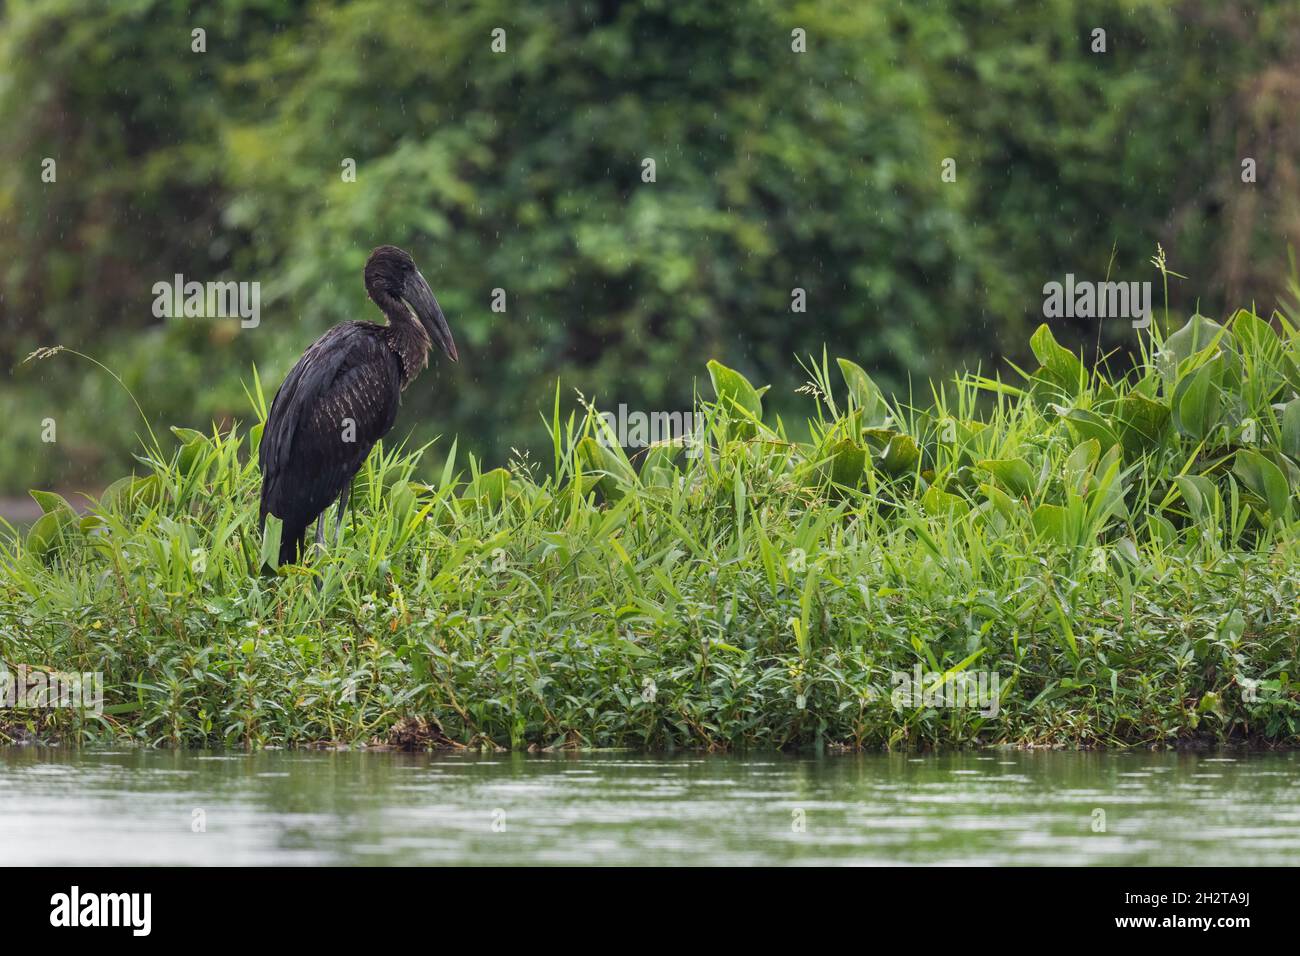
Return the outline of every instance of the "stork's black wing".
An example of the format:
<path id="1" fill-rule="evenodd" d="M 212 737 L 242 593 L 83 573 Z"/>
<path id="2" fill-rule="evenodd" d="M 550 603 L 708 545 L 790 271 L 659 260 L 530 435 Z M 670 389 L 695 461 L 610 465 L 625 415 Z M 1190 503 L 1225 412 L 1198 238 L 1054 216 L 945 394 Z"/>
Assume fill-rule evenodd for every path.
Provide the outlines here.
<path id="1" fill-rule="evenodd" d="M 333 327 L 306 351 L 289 373 L 274 398 L 259 447 L 259 464 L 262 472 L 261 519 L 270 513 L 283 520 L 281 562 L 295 560 L 307 526 L 336 498 L 361 467 L 374 444 L 393 426 L 400 400 L 400 367 L 397 357 L 385 342 L 383 326 L 357 322 Z"/>

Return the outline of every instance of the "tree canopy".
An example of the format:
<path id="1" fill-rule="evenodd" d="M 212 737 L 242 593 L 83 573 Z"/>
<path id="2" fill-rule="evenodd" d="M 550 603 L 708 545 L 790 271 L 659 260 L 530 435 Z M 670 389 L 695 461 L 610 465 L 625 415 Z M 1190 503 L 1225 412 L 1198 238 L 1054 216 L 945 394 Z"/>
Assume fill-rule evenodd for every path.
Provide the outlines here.
<path id="1" fill-rule="evenodd" d="M 1042 318 L 1042 285 L 1068 273 L 1150 280 L 1156 241 L 1188 281 L 1169 290 L 1174 309 L 1210 313 L 1253 298 L 1265 314 L 1284 294 L 1288 243 L 1300 232 L 1300 134 L 1293 119 L 1300 77 L 1300 7 L 1280 1 L 1245 11 L 1185 0 L 879 3 L 664 0 L 559 3 L 237 0 L 196 10 L 180 0 L 19 0 L 0 12 L 0 313 L 7 366 L 39 345 L 63 344 L 96 354 L 117 370 L 151 413 L 192 423 L 246 413 L 242 385 L 254 361 L 271 388 L 314 337 L 341 320 L 378 317 L 362 290 L 361 267 L 371 247 L 392 242 L 414 253 L 456 331 L 463 363 L 420 380 L 399 428 L 419 422 L 420 436 L 455 433 L 491 456 L 544 439 L 536 411 L 550 406 L 556 380 L 606 404 L 685 408 L 710 356 L 770 383 L 778 410 L 797 384 L 792 357 L 829 350 L 855 358 L 889 389 L 963 365 L 997 366 Z M 175 275 L 262 283 L 261 325 L 154 318 L 151 288 Z M 110 387 L 25 368 L 12 374 L 0 411 L 40 417 L 32 383 L 78 410 L 90 461 L 121 431 Z M 1066 345 L 1134 348 L 1131 328 L 1085 322 L 1058 330 Z M 1243 159 L 1257 162 L 1257 182 L 1242 182 Z M 54 159 L 57 179 L 42 181 L 44 160 Z"/>

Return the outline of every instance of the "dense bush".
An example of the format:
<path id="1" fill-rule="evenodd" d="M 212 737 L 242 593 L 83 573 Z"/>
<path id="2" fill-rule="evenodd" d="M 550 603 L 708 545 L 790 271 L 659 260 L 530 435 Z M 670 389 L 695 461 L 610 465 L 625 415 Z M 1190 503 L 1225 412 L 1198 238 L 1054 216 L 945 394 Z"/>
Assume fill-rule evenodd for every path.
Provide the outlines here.
<path id="1" fill-rule="evenodd" d="M 858 357 L 888 391 L 905 390 L 909 378 L 1016 352 L 1041 314 L 1041 285 L 1066 273 L 1152 278 L 1145 261 L 1159 238 L 1180 271 L 1226 297 L 1199 302 L 1207 315 L 1244 300 L 1271 310 L 1300 210 L 1294 107 L 1300 14 L 1293 2 L 1257 4 L 1250 13 L 1193 3 L 939 2 L 906 5 L 652 0 L 636 4 L 391 3 L 386 0 L 240 0 L 192 13 L 188 2 L 46 0 L 5 4 L 0 31 L 0 321 L 7 364 L 39 345 L 64 344 L 97 354 L 122 373 L 155 421 L 199 423 L 240 411 L 240 379 L 254 358 L 272 382 L 327 324 L 372 315 L 359 281 L 365 253 L 381 241 L 409 246 L 425 269 L 461 338 L 464 364 L 407 396 L 420 435 L 461 434 L 495 458 L 543 439 L 536 419 L 556 377 L 611 406 L 689 408 L 697 369 L 682 357 L 711 354 L 776 386 L 769 403 L 794 407 L 791 356 L 828 347 Z M 90 382 L 17 376 L 0 403 L 22 453 L 8 458 L 0 483 L 12 487 L 70 477 L 85 481 L 130 449 L 129 411 Z M 264 323 L 254 331 L 206 321 L 159 323 L 149 312 L 152 284 L 174 274 L 263 282 Z M 1061 326 L 1062 342 L 1130 346 L 1119 328 Z M 45 446 L 34 436 L 53 405 L 67 441 Z M 1259 160 L 1259 183 L 1239 180 L 1241 156 Z M 1189 315 L 1197 301 L 1174 284 L 1173 309 Z M 58 159 L 58 183 L 40 182 L 41 158 Z M 1107 53 L 1090 51 L 1093 28 L 1107 29 Z M 190 52 L 193 27 L 206 29 L 206 53 Z M 807 313 L 791 313 L 793 288 L 807 291 Z M 491 51 L 491 30 L 506 29 L 506 53 Z M 956 159 L 957 182 L 940 181 L 944 158 Z M 807 31 L 807 53 L 791 51 L 793 29 Z M 642 182 L 642 159 L 656 160 L 657 182 Z M 506 290 L 506 313 L 488 308 L 496 288 Z M 355 184 L 340 176 L 345 157 L 357 161 Z"/>

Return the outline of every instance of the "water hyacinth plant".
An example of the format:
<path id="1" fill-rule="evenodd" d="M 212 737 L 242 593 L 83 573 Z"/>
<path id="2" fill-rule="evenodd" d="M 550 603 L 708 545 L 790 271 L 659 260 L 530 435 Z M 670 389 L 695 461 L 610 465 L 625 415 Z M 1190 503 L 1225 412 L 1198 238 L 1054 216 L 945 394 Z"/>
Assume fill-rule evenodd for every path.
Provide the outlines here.
<path id="1" fill-rule="evenodd" d="M 1288 745 L 1300 741 L 1300 538 L 1300 332 L 1285 318 L 1240 312 L 1223 325 L 1199 315 L 1165 339 L 1155 327 L 1136 367 L 1122 376 L 1087 367 L 1043 326 L 1032 337 L 1038 367 L 1004 379 L 964 374 L 921 407 L 884 396 L 864 369 L 846 359 L 808 363 L 811 416 L 805 437 L 764 416 L 763 391 L 716 361 L 707 365 L 713 393 L 694 410 L 702 426 L 689 456 L 680 440 L 631 451 L 602 440 L 596 408 L 561 416 L 558 392 L 548 420 L 552 458 L 486 470 L 451 443 L 436 470 L 424 449 L 378 448 L 357 478 L 341 546 L 262 576 L 278 548 L 258 534 L 256 453 L 267 404 L 256 378 L 249 394 L 259 423 L 222 432 L 174 428 L 175 448 L 151 440 L 138 473 L 115 482 L 84 517 L 56 494 L 33 492 L 45 515 L 0 544 L 0 660 L 104 676 L 104 711 L 6 711 L 0 729 L 9 738 L 24 728 L 71 739 L 258 746 L 331 742 L 482 747 L 913 747 L 980 744 L 1155 745 L 1227 738 Z M 899 676 L 918 673 L 930 692 L 995 674 L 996 708 L 946 705 L 943 693 L 899 699 Z"/>

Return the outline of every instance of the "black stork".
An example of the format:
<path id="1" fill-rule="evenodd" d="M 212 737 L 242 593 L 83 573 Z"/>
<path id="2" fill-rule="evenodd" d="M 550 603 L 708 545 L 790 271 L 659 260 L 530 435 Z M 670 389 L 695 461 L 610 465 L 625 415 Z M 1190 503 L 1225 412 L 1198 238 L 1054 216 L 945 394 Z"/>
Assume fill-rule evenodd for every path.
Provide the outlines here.
<path id="1" fill-rule="evenodd" d="M 276 393 L 260 440 L 259 463 L 262 476 L 260 523 L 264 527 L 268 513 L 283 521 L 279 557 L 280 564 L 298 561 L 304 547 L 306 531 L 313 520 L 317 520 L 316 543 L 324 545 L 324 513 L 335 499 L 339 504 L 334 534 L 337 546 L 352 480 L 375 444 L 394 424 L 402 392 L 428 363 L 428 352 L 435 342 L 453 362 L 459 359 L 451 331 L 432 291 L 409 253 L 387 244 L 372 251 L 363 273 L 368 296 L 388 318 L 388 325 L 361 321 L 343 323 L 325 332 L 298 360 Z"/>

